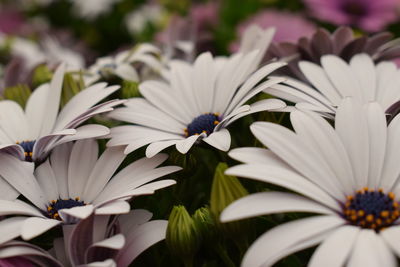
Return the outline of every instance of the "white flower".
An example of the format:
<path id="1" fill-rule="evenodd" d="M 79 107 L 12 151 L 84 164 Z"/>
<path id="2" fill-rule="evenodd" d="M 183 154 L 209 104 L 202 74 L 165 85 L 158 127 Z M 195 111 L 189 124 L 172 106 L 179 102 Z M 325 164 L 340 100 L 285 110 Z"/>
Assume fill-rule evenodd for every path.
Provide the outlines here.
<path id="1" fill-rule="evenodd" d="M 151 157 L 167 147 L 175 145 L 179 152 L 185 153 L 197 142 L 201 140 L 220 150 L 227 151 L 230 146 L 230 135 L 226 127 L 241 117 L 255 112 L 278 109 L 286 106 L 282 101 L 274 99 L 263 100 L 251 105 L 244 104 L 250 99 L 267 87 L 282 81 L 282 79 L 270 79 L 262 81 L 268 74 L 285 64 L 280 62 L 269 64 L 256 71 L 259 52 L 255 51 L 247 54 L 236 54 L 229 58 L 213 58 L 210 53 L 202 53 L 192 65 L 182 61 L 172 61 L 170 71 L 166 75 L 169 79 L 169 83 L 158 81 L 146 81 L 140 84 L 139 89 L 144 98 L 131 98 L 124 106 L 109 114 L 112 118 L 136 124 L 116 127 L 111 130 L 111 139 L 107 145 L 111 146 L 128 144 L 125 153 L 129 153 L 147 144 L 146 156 Z"/>
<path id="2" fill-rule="evenodd" d="M 83 0 L 85 1 L 77 0 L 69 0 L 71 1 L 73 5 L 73 9 L 76 14 L 77 15 L 85 19 L 90 20 L 96 19 L 99 16 L 105 13 L 107 13 L 111 10 L 113 5 L 121 1 L 122 0 Z"/>
<path id="3" fill-rule="evenodd" d="M 19 201 L 0 200 L 0 216 L 7 215 L 29 216 L 22 221 L 19 233 L 24 239 L 28 240 L 60 224 L 70 224 L 87 217 L 94 212 L 96 214 L 115 214 L 128 213 L 130 209 L 128 201 L 134 196 L 151 194 L 158 189 L 175 184 L 174 180 L 151 181 L 182 169 L 175 166 L 156 167 L 166 160 L 167 156 L 162 154 L 151 159 L 145 158 L 135 161 L 114 175 L 117 169 L 126 156 L 123 152 L 123 147 L 115 147 L 106 149 L 98 159 L 98 143 L 93 139 L 77 141 L 73 146 L 71 143 L 58 146 L 47 160 L 33 171 L 33 167 L 20 167 L 20 160 L 6 154 L 0 154 L 0 160 L 2 165 L 0 169 L 0 175 L 32 204 Z M 8 226 L 0 227 L 3 232 Z"/>
<path id="4" fill-rule="evenodd" d="M 128 31 L 132 34 L 138 34 L 142 32 L 148 24 L 153 24 L 158 25 L 163 19 L 163 13 L 165 12 L 160 5 L 156 4 L 144 4 L 139 8 L 131 12 L 126 16 L 125 21 Z"/>
<path id="5" fill-rule="evenodd" d="M 121 215 L 115 220 L 109 220 L 109 216 L 91 216 L 84 220 L 82 220 L 70 231 L 64 231 L 64 233 L 70 233 L 61 240 L 56 240 L 54 248 L 59 259 L 68 259 L 68 261 L 62 263 L 66 266 L 78 266 L 95 262 L 114 263 L 110 266 L 128 267 L 133 260 L 149 247 L 165 238 L 168 221 L 164 220 L 156 220 L 150 221 L 152 215 L 149 211 L 143 210 L 132 210 L 127 214 Z M 82 242 L 82 240 L 87 240 L 87 242 Z M 66 249 L 64 244 L 68 244 Z M 63 241 L 68 239 L 68 242 Z M 83 254 L 87 256 L 82 257 Z"/>
<path id="6" fill-rule="evenodd" d="M 245 177 L 281 186 L 296 193 L 282 192 L 260 192 L 238 200 L 226 208 L 220 216 L 223 222 L 266 214 L 285 212 L 307 212 L 320 214 L 280 225 L 266 232 L 254 242 L 244 256 L 242 266 L 270 266 L 281 259 L 297 251 L 320 244 L 314 253 L 308 266 L 397 266 L 395 255 L 400 256 L 399 196 L 400 192 L 399 180 L 400 166 L 398 162 L 400 150 L 399 134 L 400 128 L 400 116 L 396 117 L 388 127 L 386 123 L 385 114 L 379 103 L 372 102 L 363 106 L 353 99 L 347 97 L 339 106 L 336 114 L 335 129 L 323 118 L 310 111 L 295 111 L 291 113 L 291 120 L 295 133 L 282 126 L 266 122 L 256 122 L 251 127 L 252 133 L 270 150 L 259 148 L 242 148 L 231 151 L 230 156 L 246 164 L 227 169 L 227 174 Z"/>
<path id="7" fill-rule="evenodd" d="M 29 161 L 39 162 L 45 159 L 52 149 L 56 146 L 63 143 L 79 139 L 103 136 L 109 134 L 109 129 L 103 126 L 91 124 L 77 127 L 92 116 L 113 110 L 113 107 L 122 103 L 123 101 L 117 100 L 113 100 L 94 106 L 100 101 L 119 89 L 119 86 L 113 86 L 107 87 L 106 83 L 99 83 L 87 88 L 76 95 L 66 104 L 59 113 L 59 108 L 64 72 L 64 65 L 61 65 L 56 71 L 50 84 L 45 84 L 36 89 L 31 95 L 26 104 L 24 111 L 19 104 L 13 101 L 5 100 L 0 101 L 0 151 L 7 151 L 22 159 Z"/>
<path id="8" fill-rule="evenodd" d="M 97 81 L 102 78 L 106 78 L 110 76 L 115 75 L 125 80 L 138 82 L 144 78 L 149 69 L 155 72 L 159 72 L 163 67 L 160 59 L 156 56 L 160 54 L 160 50 L 153 45 L 144 43 L 137 46 L 129 50 L 123 51 L 114 56 L 110 56 L 98 58 L 95 63 L 89 68 L 83 77 L 86 85 L 89 85 Z M 143 65 L 148 69 L 144 70 Z"/>
<path id="9" fill-rule="evenodd" d="M 322 67 L 313 63 L 305 61 L 299 63 L 300 70 L 314 87 L 314 88 L 302 82 L 292 79 L 288 79 L 283 83 L 264 90 L 267 93 L 298 104 L 298 107 L 319 112 L 328 117 L 333 117 L 337 107 L 341 100 L 346 97 L 353 97 L 363 103 L 367 103 L 373 101 L 380 103 L 385 110 L 400 99 L 400 74 L 394 62 L 381 62 L 376 65 L 368 54 L 357 54 L 347 63 L 339 57 L 332 55 L 328 55 L 321 57 L 321 63 Z"/>

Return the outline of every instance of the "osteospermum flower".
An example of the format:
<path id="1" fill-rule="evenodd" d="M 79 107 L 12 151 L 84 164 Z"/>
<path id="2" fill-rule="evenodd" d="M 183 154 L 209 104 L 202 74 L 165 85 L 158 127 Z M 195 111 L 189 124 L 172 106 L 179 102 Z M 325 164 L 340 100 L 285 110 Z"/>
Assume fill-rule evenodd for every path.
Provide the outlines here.
<path id="1" fill-rule="evenodd" d="M 86 85 L 90 85 L 102 78 L 106 79 L 113 76 L 119 77 L 125 80 L 137 82 L 145 78 L 146 72 L 151 72 L 149 71 L 157 72 L 161 70 L 163 66 L 159 58 L 160 50 L 156 47 L 150 44 L 142 44 L 131 49 L 120 52 L 114 56 L 109 56 L 98 58 L 94 64 L 88 68 L 88 69 L 84 74 L 83 78 Z"/>
<path id="2" fill-rule="evenodd" d="M 66 266 L 76 266 L 98 262 L 111 263 L 107 266 L 114 266 L 125 267 L 130 266 L 133 260 L 149 247 L 162 240 L 165 239 L 168 221 L 164 220 L 154 220 L 150 221 L 152 215 L 149 211 L 143 210 L 132 210 L 128 214 L 120 215 L 116 220 L 112 220 L 109 224 L 109 217 L 105 216 L 91 216 L 86 219 L 79 222 L 73 229 L 68 236 L 64 236 L 64 240 L 57 240 L 54 247 L 57 257 L 66 261 L 62 263 Z"/>
<path id="3" fill-rule="evenodd" d="M 214 59 L 210 53 L 202 53 L 192 65 L 179 61 L 172 62 L 169 74 L 169 82 L 155 81 L 147 81 L 141 84 L 139 89 L 144 98 L 132 98 L 121 108 L 109 114 L 112 118 L 136 124 L 116 127 L 111 130 L 111 138 L 107 146 L 128 145 L 124 153 L 129 153 L 140 147 L 149 144 L 145 154 L 150 157 L 167 147 L 175 145 L 179 152 L 186 153 L 196 142 L 203 141 L 218 149 L 226 151 L 230 146 L 230 135 L 226 127 L 239 118 L 254 112 L 281 108 L 285 106 L 282 101 L 271 99 L 260 101 L 251 105 L 244 104 L 250 99 L 264 89 L 283 80 L 280 79 L 271 79 L 261 82 L 270 73 L 286 63 L 278 62 L 267 65 L 256 71 L 257 66 L 258 50 L 247 54 L 236 54 L 229 58 Z"/>
<path id="4" fill-rule="evenodd" d="M 385 26 L 396 21 L 398 17 L 396 10 L 398 4 L 398 0 L 383 0 L 379 1 L 365 0 L 304 0 L 304 2 L 309 9 L 311 14 L 318 19 L 332 23 L 336 25 L 353 25 L 367 31 L 374 32 L 385 29 Z"/>
<path id="5" fill-rule="evenodd" d="M 399 115 L 387 126 L 384 111 L 378 103 L 372 102 L 363 106 L 353 99 L 347 97 L 339 106 L 336 116 L 335 129 L 323 118 L 312 112 L 295 111 L 291 113 L 291 120 L 295 133 L 282 126 L 266 122 L 256 122 L 251 127 L 253 134 L 269 149 L 255 148 L 241 148 L 230 151 L 230 156 L 245 163 L 226 170 L 227 174 L 250 178 L 283 187 L 293 192 L 260 192 L 238 200 L 226 208 L 220 216 L 223 222 L 267 214 L 283 212 L 306 212 L 320 214 L 280 225 L 266 232 L 254 242 L 244 256 L 242 266 L 270 266 L 291 253 L 320 244 L 312 256 L 308 266 L 397 266 L 395 255 L 400 256 L 399 243 L 400 231 L 399 184 L 400 170 L 398 162 L 400 119 Z"/>
<path id="6" fill-rule="evenodd" d="M 92 213 L 99 214 L 119 214 L 129 212 L 130 208 L 128 200 L 137 195 L 151 194 L 158 189 L 175 184 L 175 180 L 165 180 L 149 183 L 155 179 L 182 169 L 176 166 L 156 167 L 166 160 L 167 156 L 161 154 L 151 159 L 144 158 L 130 164 L 118 173 L 113 175 L 126 156 L 123 152 L 124 147 L 115 147 L 106 149 L 98 159 L 98 143 L 92 139 L 77 141 L 74 145 L 70 143 L 59 146 L 55 149 L 47 161 L 37 167 L 34 173 L 27 168 L 18 168 L 19 160 L 7 154 L 0 154 L 0 160 L 5 168 L 0 168 L 0 175 L 32 204 L 25 203 L 21 201 L 0 200 L 0 215 L 17 215 L 28 216 L 21 226 L 20 234 L 25 240 L 30 239 L 60 224 L 68 224 L 75 223 L 80 219 L 85 218 Z"/>
<path id="7" fill-rule="evenodd" d="M 59 107 L 64 73 L 64 67 L 62 64 L 56 71 L 50 84 L 45 84 L 36 89 L 31 95 L 26 104 L 25 110 L 22 109 L 20 105 L 13 101 L 7 100 L 0 101 L 0 150 L 11 153 L 23 160 L 36 162 L 40 162 L 44 160 L 53 148 L 60 144 L 71 141 L 86 138 L 103 136 L 109 133 L 109 129 L 100 125 L 87 125 L 79 127 L 78 126 L 95 115 L 113 110 L 113 107 L 124 102 L 120 100 L 112 100 L 95 106 L 95 104 L 119 89 L 119 86 L 113 86 L 107 87 L 106 83 L 99 83 L 87 88 L 76 95 L 59 111 Z"/>
<path id="8" fill-rule="evenodd" d="M 265 92 L 289 101 L 296 103 L 298 107 L 316 111 L 321 113 L 328 117 L 332 117 L 336 111 L 336 108 L 343 98 L 351 96 L 361 102 L 366 103 L 373 101 L 380 103 L 385 110 L 400 99 L 400 81 L 396 65 L 392 62 L 382 62 L 375 65 L 371 57 L 365 54 L 356 55 L 347 63 L 339 57 L 331 55 L 323 56 L 321 60 L 322 67 L 311 62 L 303 61 L 299 63 L 299 67 L 303 74 L 314 87 L 308 85 L 293 79 L 288 79 L 282 84 L 274 85 L 264 91 Z"/>
<path id="9" fill-rule="evenodd" d="M 350 27 L 341 26 L 335 30 L 331 35 L 325 28 L 320 28 L 310 37 L 305 36 L 301 38 L 296 42 L 286 42 L 272 43 L 268 51 L 267 58 L 289 59 L 287 68 L 282 69 L 290 76 L 294 76 L 302 80 L 307 80 L 301 72 L 298 66 L 299 61 L 309 61 L 321 66 L 321 58 L 325 55 L 335 55 L 348 62 L 356 54 L 364 53 L 369 54 L 375 63 L 385 60 L 392 60 L 400 57 L 400 48 L 398 39 L 392 40 L 393 34 L 387 32 L 383 32 L 370 36 L 362 35 L 356 37 L 353 31 Z"/>

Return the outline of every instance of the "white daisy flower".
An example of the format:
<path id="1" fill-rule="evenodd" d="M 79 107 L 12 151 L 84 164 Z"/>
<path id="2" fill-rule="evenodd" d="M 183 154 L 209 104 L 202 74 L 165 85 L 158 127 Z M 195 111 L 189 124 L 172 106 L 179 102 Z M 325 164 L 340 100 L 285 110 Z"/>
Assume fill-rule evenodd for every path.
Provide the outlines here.
<path id="1" fill-rule="evenodd" d="M 310 111 L 295 111 L 291 113 L 291 120 L 295 133 L 282 126 L 266 122 L 255 122 L 251 127 L 253 134 L 270 150 L 259 148 L 242 148 L 231 151 L 230 156 L 245 163 L 226 170 L 227 174 L 249 178 L 281 186 L 297 193 L 281 192 L 260 192 L 235 201 L 223 211 L 220 219 L 224 222 L 267 214 L 285 212 L 307 212 L 320 214 L 280 225 L 268 231 L 256 240 L 246 253 L 241 266 L 271 266 L 281 259 L 300 250 L 320 244 L 312 256 L 308 266 L 397 266 L 396 256 L 400 258 L 400 228 L 399 187 L 400 167 L 398 163 L 400 147 L 398 135 L 400 128 L 400 115 L 387 126 L 383 109 L 378 103 L 372 102 L 363 106 L 353 99 L 345 98 L 336 111 L 335 129 L 323 118 Z"/>
<path id="2" fill-rule="evenodd" d="M 106 149 L 98 159 L 98 144 L 94 139 L 78 140 L 74 145 L 70 143 L 59 146 L 55 149 L 47 160 L 33 171 L 33 167 L 30 163 L 31 168 L 18 168 L 21 161 L 4 153 L 0 155 L 0 161 L 3 165 L 0 169 L 0 175 L 32 204 L 19 201 L 0 200 L 0 215 L 14 215 L 29 216 L 23 221 L 20 231 L 22 238 L 28 240 L 60 224 L 68 224 L 75 223 L 80 219 L 85 218 L 92 213 L 99 214 L 119 214 L 129 212 L 130 208 L 128 200 L 137 195 L 151 194 L 158 189 L 175 184 L 175 180 L 164 180 L 153 182 L 153 180 L 177 171 L 182 168 L 176 166 L 156 167 L 166 160 L 167 156 L 162 154 L 151 159 L 144 158 L 132 163 L 116 174 L 115 172 L 126 156 L 123 152 L 124 147 L 115 147 Z"/>
<path id="3" fill-rule="evenodd" d="M 257 50 L 247 54 L 235 54 L 229 58 L 213 58 L 210 53 L 202 53 L 192 65 L 182 61 L 172 61 L 168 75 L 170 82 L 156 81 L 146 81 L 140 84 L 139 89 L 144 98 L 131 98 L 125 103 L 125 107 L 113 111 L 109 116 L 115 119 L 136 124 L 116 127 L 111 130 L 111 138 L 107 146 L 126 145 L 125 153 L 129 153 L 147 144 L 146 156 L 151 157 L 169 146 L 176 145 L 177 151 L 185 153 L 197 142 L 201 140 L 218 149 L 225 151 L 229 150 L 231 139 L 230 134 L 226 127 L 243 116 L 256 112 L 283 108 L 285 104 L 280 100 L 272 99 L 263 100 L 251 105 L 244 104 L 251 98 L 266 88 L 284 80 L 279 78 L 262 81 L 271 72 L 286 64 L 279 62 L 271 63 L 257 70 L 257 60 L 260 55 Z"/>
<path id="4" fill-rule="evenodd" d="M 160 241 L 165 239 L 168 221 L 164 220 L 150 220 L 153 214 L 146 210 L 132 210 L 127 214 L 121 215 L 115 220 L 109 220 L 109 216 L 91 216 L 84 220 L 82 220 L 62 239 L 55 240 L 54 245 L 55 253 L 58 259 L 66 259 L 63 263 L 66 266 L 79 266 L 96 262 L 112 263 L 112 266 L 126 267 L 130 265 L 134 259 L 151 246 Z M 87 242 L 82 242 L 82 240 L 87 240 Z"/>
<path id="5" fill-rule="evenodd" d="M 367 103 L 373 101 L 380 103 L 385 110 L 400 99 L 400 77 L 398 69 L 394 62 L 383 62 L 375 64 L 369 55 L 365 54 L 356 54 L 348 63 L 339 57 L 334 55 L 326 55 L 321 58 L 321 66 L 310 62 L 304 61 L 299 63 L 299 67 L 304 75 L 313 86 L 311 87 L 303 82 L 292 79 L 287 79 L 284 83 L 273 86 L 265 90 L 266 93 L 273 95 L 297 104 L 298 107 L 319 112 L 328 117 L 334 117 L 336 108 L 343 98 L 348 97 L 353 97 L 363 103 Z"/>
<path id="6" fill-rule="evenodd" d="M 86 85 L 92 84 L 102 78 L 106 78 L 114 75 L 122 79 L 130 81 L 138 82 L 146 77 L 146 71 L 149 72 L 149 69 L 155 72 L 159 72 L 164 67 L 159 57 L 161 52 L 158 48 L 150 44 L 145 43 L 128 50 L 120 52 L 114 56 L 110 56 L 98 58 L 94 64 L 85 72 L 83 78 Z M 144 64 L 145 68 L 142 68 Z"/>
<path id="7" fill-rule="evenodd" d="M 0 151 L 6 151 L 11 153 L 23 160 L 38 162 L 43 161 L 54 147 L 60 144 L 74 140 L 103 136 L 109 134 L 109 128 L 99 125 L 87 125 L 76 128 L 81 124 L 95 115 L 113 110 L 114 106 L 121 104 L 123 100 L 113 100 L 94 106 L 100 101 L 119 89 L 119 86 L 113 86 L 107 87 L 106 83 L 99 83 L 87 88 L 76 95 L 59 112 L 59 108 L 64 72 L 64 65 L 61 65 L 56 71 L 50 84 L 45 84 L 37 88 L 31 95 L 26 104 L 24 111 L 19 104 L 10 100 L 4 100 L 0 101 Z"/>

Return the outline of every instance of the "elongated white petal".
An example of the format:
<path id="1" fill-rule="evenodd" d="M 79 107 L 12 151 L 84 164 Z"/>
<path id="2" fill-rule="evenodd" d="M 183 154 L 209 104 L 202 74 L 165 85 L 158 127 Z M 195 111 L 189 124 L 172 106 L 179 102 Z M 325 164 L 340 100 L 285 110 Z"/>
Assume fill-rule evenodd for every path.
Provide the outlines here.
<path id="1" fill-rule="evenodd" d="M 230 147 L 231 139 L 231 137 L 229 131 L 226 129 L 221 129 L 221 130 L 211 133 L 209 136 L 203 139 L 202 140 L 212 146 L 220 150 L 224 151 L 228 151 Z"/>
<path id="2" fill-rule="evenodd" d="M 40 235 L 61 223 L 61 221 L 45 218 L 33 217 L 25 220 L 22 226 L 21 235 L 21 237 L 25 240 L 29 240 Z"/>
<path id="3" fill-rule="evenodd" d="M 283 257 L 287 255 L 282 253 L 283 252 L 300 243 L 305 242 L 315 236 L 339 227 L 345 222 L 337 216 L 314 216 L 313 217 L 290 222 L 276 227 L 270 230 L 257 239 L 250 247 L 244 256 L 241 266 L 246 267 L 265 266 L 270 266 Z M 279 258 L 275 255 L 280 255 Z"/>
<path id="4" fill-rule="evenodd" d="M 221 212 L 220 221 L 225 222 L 253 217 L 275 213 L 292 212 L 306 212 L 328 214 L 333 214 L 332 210 L 316 202 L 295 194 L 279 192 L 262 192 L 260 193 L 255 193 L 237 200 L 231 204 Z"/>
<path id="5" fill-rule="evenodd" d="M 27 218 L 25 217 L 10 217 L 12 218 L 7 218 L 0 221 L 0 244 L 2 244 L 13 239 L 17 238 L 21 233 L 22 226 L 24 222 Z"/>
<path id="6" fill-rule="evenodd" d="M 96 208 L 95 213 L 97 215 L 119 214 L 124 214 L 129 212 L 130 208 L 130 206 L 128 202 L 120 200 L 116 200 L 118 201 L 113 201 L 105 205 L 103 205 L 100 207 Z"/>
<path id="7" fill-rule="evenodd" d="M 127 266 L 139 255 L 145 250 L 154 244 L 164 239 L 165 239 L 166 231 L 168 222 L 163 220 L 155 220 L 141 225 L 135 229 L 135 234 L 131 234 L 127 237 L 126 244 L 124 248 L 117 257 L 117 262 L 118 266 Z"/>
<path id="8" fill-rule="evenodd" d="M 308 266 L 313 267 L 325 266 L 328 267 L 336 267 L 343 266 L 347 260 L 353 249 L 354 244 L 359 232 L 360 232 L 360 228 L 355 226 L 346 225 L 341 227 L 336 230 L 317 248 L 309 262 Z"/>
<path id="9" fill-rule="evenodd" d="M 246 163 L 262 164 L 273 165 L 277 165 L 281 167 L 289 168 L 290 170 L 290 166 L 288 165 L 278 157 L 271 151 L 263 148 L 251 147 L 244 147 L 242 148 L 238 148 L 231 150 L 228 154 L 230 157 L 236 160 Z"/>

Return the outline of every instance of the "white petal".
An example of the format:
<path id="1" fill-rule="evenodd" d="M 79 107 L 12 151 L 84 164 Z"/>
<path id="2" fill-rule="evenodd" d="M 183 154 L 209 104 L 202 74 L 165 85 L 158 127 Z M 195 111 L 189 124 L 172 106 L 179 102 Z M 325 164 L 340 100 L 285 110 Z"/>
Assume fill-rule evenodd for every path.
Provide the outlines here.
<path id="1" fill-rule="evenodd" d="M 359 234 L 355 244 L 353 252 L 348 262 L 348 266 L 363 267 L 369 267 L 384 266 L 393 267 L 397 266 L 396 261 L 391 252 L 389 248 L 384 244 L 382 239 L 372 230 L 368 229 L 363 229 Z"/>
<path id="2" fill-rule="evenodd" d="M 241 266 L 245 267 L 264 266 L 262 265 L 270 266 L 280 259 L 287 255 L 285 252 L 286 251 L 300 243 L 306 242 L 315 236 L 338 227 L 344 223 L 344 221 L 338 217 L 328 216 L 312 216 L 314 217 L 299 220 L 280 225 L 267 232 L 257 239 L 250 247 L 244 256 Z"/>
<path id="3" fill-rule="evenodd" d="M 316 202 L 295 194 L 280 192 L 262 192 L 258 193 L 252 194 L 235 201 L 222 211 L 220 218 L 221 222 L 225 222 L 253 217 L 275 213 L 294 212 L 306 212 L 328 214 L 333 214 L 332 210 Z"/>
<path id="4" fill-rule="evenodd" d="M 321 266 L 328 267 L 335 267 L 344 266 L 348 258 L 352 251 L 355 241 L 360 230 L 360 227 L 355 226 L 346 225 L 341 227 L 336 230 L 317 248 L 309 262 L 308 267 L 317 267 Z"/>
<path id="5" fill-rule="evenodd" d="M 253 164 L 244 164 L 242 165 L 238 165 L 230 168 L 225 172 L 227 175 L 231 175 L 254 179 L 265 182 L 281 186 L 300 193 L 337 211 L 341 211 L 341 208 L 337 202 L 326 192 L 297 173 L 285 168 L 273 165 Z"/>
<path id="6" fill-rule="evenodd" d="M 26 203 L 19 200 L 12 201 L 4 200 L 0 200 L 0 215 L 11 215 L 15 214 L 21 215 L 34 216 L 43 217 L 42 213 L 36 208 Z"/>
<path id="7" fill-rule="evenodd" d="M 93 205 L 87 205 L 83 206 L 78 206 L 76 207 L 63 209 L 59 210 L 59 214 L 63 221 L 68 221 L 68 219 L 63 220 L 65 219 L 63 218 L 68 218 L 68 216 L 79 219 L 84 219 L 88 217 L 93 213 L 94 209 Z"/>
<path id="8" fill-rule="evenodd" d="M 271 165 L 275 165 L 286 168 L 290 169 L 290 166 L 288 165 L 278 157 L 271 151 L 263 148 L 251 147 L 244 147 L 242 148 L 238 148 L 231 150 L 228 154 L 231 158 L 244 163 L 264 164 Z"/>
<path id="9" fill-rule="evenodd" d="M 77 141 L 74 145 L 70 157 L 68 168 L 68 188 L 70 198 L 74 199 L 74 198 L 78 197 L 85 200 L 83 192 L 88 181 L 90 174 L 96 163 L 98 155 L 98 145 L 95 139 L 91 139 Z"/>
<path id="10" fill-rule="evenodd" d="M 46 196 L 49 201 L 53 200 L 57 200 L 60 196 L 58 190 L 57 181 L 54 173 L 49 162 L 49 160 L 47 160 L 38 167 L 36 169 L 34 174 L 39 184 Z"/>
<path id="11" fill-rule="evenodd" d="M 110 133 L 110 131 L 107 127 L 100 125 L 93 124 L 89 124 L 80 127 L 76 129 L 76 134 L 70 136 L 66 136 L 60 139 L 55 145 L 59 145 L 67 142 L 84 139 L 91 138 L 95 138 L 104 136 Z"/>
<path id="12" fill-rule="evenodd" d="M 204 136 L 203 132 L 202 134 L 198 135 L 193 135 L 183 140 L 177 142 L 176 144 L 176 148 L 180 153 L 185 154 L 186 154 L 199 138 L 203 138 Z"/>
<path id="13" fill-rule="evenodd" d="M 350 62 L 350 66 L 353 72 L 355 77 L 353 77 L 354 80 L 358 80 L 362 89 L 363 99 L 366 102 L 375 100 L 376 90 L 376 76 L 375 65 L 370 56 L 366 54 L 358 54 L 353 56 Z"/>
<path id="14" fill-rule="evenodd" d="M 29 240 L 38 236 L 47 231 L 60 224 L 62 222 L 61 221 L 45 218 L 33 217 L 25 220 L 22 226 L 21 235 L 21 237 L 25 240 Z"/>
<path id="15" fill-rule="evenodd" d="M 46 100 L 46 111 L 43 115 L 43 123 L 40 132 L 40 136 L 48 135 L 52 131 L 55 124 L 58 113 L 60 101 L 62 87 L 63 79 L 64 79 L 65 65 L 61 64 L 56 70 L 50 83 L 50 88 L 47 95 Z"/>
<path id="16" fill-rule="evenodd" d="M 391 226 L 379 232 L 380 235 L 384 240 L 388 246 L 392 249 L 394 253 L 396 253 L 399 258 L 400 256 L 400 247 L 398 244 L 398 243 L 400 239 L 400 226 L 396 225 L 397 226 Z"/>
<path id="17" fill-rule="evenodd" d="M 203 139 L 202 140 L 212 146 L 220 150 L 224 151 L 228 151 L 230 147 L 231 141 L 231 136 L 228 130 L 224 128 L 212 133 L 207 137 Z"/>
<path id="18" fill-rule="evenodd" d="M 347 151 L 353 169 L 353 173 L 355 177 L 356 187 L 361 188 L 365 187 L 368 183 L 369 144 L 368 128 L 367 119 L 364 111 L 359 103 L 351 98 L 345 98 L 339 106 L 336 114 L 335 125 L 336 131 L 340 137 Z"/>
<path id="19" fill-rule="evenodd" d="M 312 181 L 337 199 L 343 199 L 343 193 L 337 185 L 337 180 L 329 169 L 329 165 L 305 143 L 301 136 L 297 135 L 283 126 L 266 122 L 257 122 L 252 124 L 250 128 L 253 134 L 266 146 L 279 156 L 283 160 L 297 171 L 304 175 L 308 179 Z"/>
<path id="20" fill-rule="evenodd" d="M 127 237 L 126 244 L 124 248 L 117 257 L 117 266 L 127 266 L 140 254 L 145 250 L 154 244 L 164 239 L 165 239 L 166 231 L 168 222 L 163 220 L 156 220 L 143 224 L 136 228 L 134 233 L 130 233 Z"/>
<path id="21" fill-rule="evenodd" d="M 342 97 L 332 84 L 324 71 L 320 66 L 311 62 L 305 61 L 301 61 L 298 65 L 301 71 L 317 90 L 318 90 L 331 101 L 333 105 L 338 105 Z"/>
<path id="22" fill-rule="evenodd" d="M 0 103 L 0 127 L 4 132 L 7 136 L 10 142 L 10 143 L 14 144 L 18 141 L 19 142 L 25 141 L 29 135 L 27 127 L 28 123 L 24 113 L 20 105 L 13 101 L 7 100 L 2 100 Z"/>
<path id="23" fill-rule="evenodd" d="M 115 70 L 115 74 L 125 80 L 137 82 L 135 81 L 139 81 L 139 77 L 137 71 L 129 64 L 119 64 Z"/>
<path id="24" fill-rule="evenodd" d="M 23 223 L 26 219 L 26 217 L 13 217 L 11 218 L 7 218 L 0 221 L 0 244 L 2 244 L 6 242 L 16 238 L 20 236 Z"/>
<path id="25" fill-rule="evenodd" d="M 114 173 L 125 158 L 126 156 L 123 152 L 125 147 L 115 147 L 107 148 L 103 153 L 96 163 L 88 178 L 85 188 L 83 191 L 83 199 L 87 202 L 92 202 L 96 198 L 106 185 L 111 178 Z"/>
<path id="26" fill-rule="evenodd" d="M 121 200 L 116 200 L 118 201 L 113 201 L 101 206 L 101 207 L 96 208 L 95 213 L 97 215 L 119 214 L 124 214 L 129 212 L 130 210 L 130 206 L 128 202 Z"/>
<path id="27" fill-rule="evenodd" d="M 400 130 L 400 116 L 396 116 L 390 123 L 387 129 L 387 134 L 386 153 L 383 165 L 380 186 L 386 190 L 390 191 L 395 184 L 399 177 L 400 171 L 400 164 L 396 161 L 396 157 L 400 156 L 400 139 L 398 138 L 398 134 Z"/>
<path id="28" fill-rule="evenodd" d="M 64 199 L 69 198 L 68 187 L 68 167 L 70 155 L 72 148 L 72 144 L 64 144 L 55 148 L 50 156 L 50 160 L 55 177 L 57 181 L 58 191 L 60 195 L 60 198 Z"/>
<path id="29" fill-rule="evenodd" d="M 155 142 L 151 143 L 146 149 L 146 157 L 151 158 L 153 157 L 161 151 L 166 148 L 176 144 L 177 142 L 177 140 L 166 140 L 168 141 L 163 141 Z"/>
<path id="30" fill-rule="evenodd" d="M 48 201 L 45 196 L 36 179 L 33 175 L 33 164 L 31 163 L 21 161 L 13 156 L 2 153 L 0 153 L 0 175 L 11 185 L 29 200 L 33 203 L 39 208 L 43 209 Z"/>

